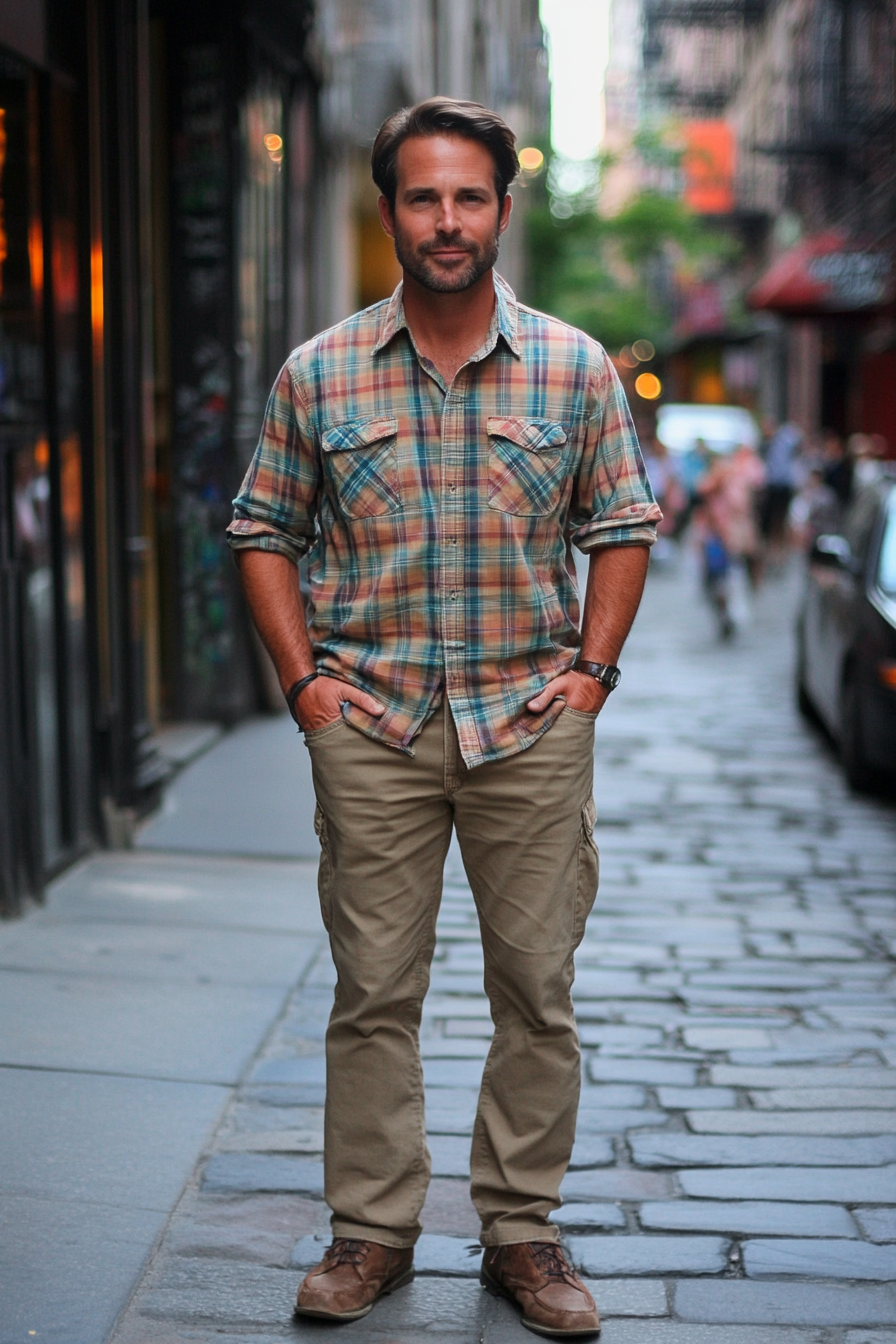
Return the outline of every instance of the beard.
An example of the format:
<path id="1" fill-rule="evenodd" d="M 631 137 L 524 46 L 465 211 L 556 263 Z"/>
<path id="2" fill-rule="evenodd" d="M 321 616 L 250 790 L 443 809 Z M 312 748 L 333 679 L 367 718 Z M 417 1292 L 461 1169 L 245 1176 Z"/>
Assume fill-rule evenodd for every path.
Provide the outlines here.
<path id="1" fill-rule="evenodd" d="M 489 243 L 483 246 L 475 243 L 452 243 L 454 247 L 462 248 L 470 254 L 467 261 L 447 271 L 428 259 L 428 254 L 445 246 L 447 240 L 437 239 L 413 248 L 400 231 L 396 230 L 394 241 L 396 257 L 403 269 L 424 288 L 437 293 L 456 293 L 469 289 L 494 266 L 499 254 L 499 239 L 497 233 Z"/>

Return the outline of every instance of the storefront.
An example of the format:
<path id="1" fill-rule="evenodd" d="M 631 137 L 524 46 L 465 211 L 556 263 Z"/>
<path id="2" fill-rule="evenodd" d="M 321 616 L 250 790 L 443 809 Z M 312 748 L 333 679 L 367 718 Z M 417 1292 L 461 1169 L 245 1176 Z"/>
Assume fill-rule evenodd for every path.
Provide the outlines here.
<path id="1" fill-rule="evenodd" d="M 303 59 L 311 9 L 303 0 L 177 5 L 171 0 L 0 0 L 0 913 L 15 913 L 64 864 L 93 843 L 128 844 L 137 818 L 155 803 L 166 768 L 154 745 L 160 721 L 188 717 L 231 722 L 265 703 L 264 664 L 251 634 L 223 535 L 233 495 L 248 461 L 270 383 L 290 343 L 307 334 L 308 201 L 315 160 L 315 89 Z"/>

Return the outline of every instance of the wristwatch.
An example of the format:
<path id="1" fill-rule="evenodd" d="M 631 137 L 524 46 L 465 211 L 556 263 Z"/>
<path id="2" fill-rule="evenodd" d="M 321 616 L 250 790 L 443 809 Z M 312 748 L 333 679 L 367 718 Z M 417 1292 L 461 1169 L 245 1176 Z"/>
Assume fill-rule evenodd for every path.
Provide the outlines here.
<path id="1" fill-rule="evenodd" d="M 590 676 L 596 680 L 607 690 L 611 691 L 617 687 L 621 679 L 621 671 L 617 666 L 577 659 L 573 669 Z"/>

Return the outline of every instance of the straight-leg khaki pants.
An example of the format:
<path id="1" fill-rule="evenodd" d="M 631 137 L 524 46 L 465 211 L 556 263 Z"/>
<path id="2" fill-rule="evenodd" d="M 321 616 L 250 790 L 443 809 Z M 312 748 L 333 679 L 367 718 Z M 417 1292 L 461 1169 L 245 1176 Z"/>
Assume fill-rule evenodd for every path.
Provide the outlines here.
<path id="1" fill-rule="evenodd" d="M 591 834 L 594 716 L 566 708 L 551 729 L 526 751 L 468 770 L 462 762 L 451 712 L 443 705 L 416 738 L 414 758 L 367 737 L 340 720 L 305 736 L 311 757 L 321 844 L 320 900 L 338 977 L 326 1041 L 325 1186 L 334 1235 L 367 1239 L 400 1248 L 415 1244 L 430 1173 L 418 1031 L 434 948 L 444 862 L 454 825 L 479 915 L 488 995 L 495 1029 L 483 1076 L 471 1152 L 472 1197 L 481 1219 L 483 1245 L 558 1238 L 550 1218 L 572 1150 L 580 1085 L 580 1055 L 570 995 L 574 956 L 597 891 L 598 854 Z"/>

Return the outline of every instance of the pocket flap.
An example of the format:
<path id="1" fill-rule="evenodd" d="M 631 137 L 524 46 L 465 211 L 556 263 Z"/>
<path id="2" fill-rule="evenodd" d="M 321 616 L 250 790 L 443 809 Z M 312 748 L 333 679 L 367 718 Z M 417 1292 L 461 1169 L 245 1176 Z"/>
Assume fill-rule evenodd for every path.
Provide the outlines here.
<path id="1" fill-rule="evenodd" d="M 360 448 L 396 435 L 398 431 L 398 422 L 396 418 L 383 417 L 367 418 L 353 420 L 331 428 L 322 435 L 322 446 L 326 452 L 342 451 Z"/>
<path id="2" fill-rule="evenodd" d="M 539 451 L 564 444 L 568 439 L 562 424 L 551 420 L 516 417 L 489 417 L 487 421 L 487 431 L 488 435 L 507 439 L 517 445 L 532 451 Z"/>

